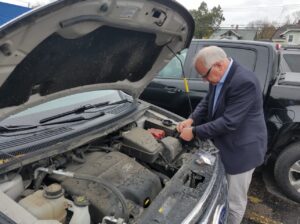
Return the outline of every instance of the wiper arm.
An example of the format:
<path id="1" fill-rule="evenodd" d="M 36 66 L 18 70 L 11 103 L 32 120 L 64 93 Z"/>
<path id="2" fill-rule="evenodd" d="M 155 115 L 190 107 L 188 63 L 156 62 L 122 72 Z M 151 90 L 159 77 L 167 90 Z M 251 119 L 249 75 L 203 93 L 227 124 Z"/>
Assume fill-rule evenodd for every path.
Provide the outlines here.
<path id="1" fill-rule="evenodd" d="M 96 115 L 87 117 L 83 116 L 79 116 L 68 119 L 67 119 L 56 121 L 49 123 L 43 125 L 43 126 L 48 125 L 60 124 L 69 123 L 81 121 L 86 120 L 91 120 L 95 118 L 103 116 L 106 113 L 102 112 L 97 113 Z"/>
<path id="2" fill-rule="evenodd" d="M 85 105 L 69 111 L 52 116 L 45 118 L 42 119 L 38 122 L 41 124 L 46 123 L 53 120 L 66 116 L 73 114 L 79 114 L 84 112 L 89 109 L 96 108 L 113 105 L 117 104 L 121 104 L 129 101 L 126 98 L 125 100 L 121 100 L 116 102 L 110 103 L 109 102 L 109 101 L 104 102 L 96 104 Z M 85 117 L 84 119 L 86 119 Z"/>

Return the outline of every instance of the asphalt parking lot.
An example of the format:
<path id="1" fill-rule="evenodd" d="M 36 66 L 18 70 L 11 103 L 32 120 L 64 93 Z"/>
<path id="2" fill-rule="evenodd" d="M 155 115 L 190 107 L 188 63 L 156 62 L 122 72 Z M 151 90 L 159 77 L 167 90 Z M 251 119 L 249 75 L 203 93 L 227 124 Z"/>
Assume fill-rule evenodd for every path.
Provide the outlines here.
<path id="1" fill-rule="evenodd" d="M 266 184 L 262 179 L 266 180 L 265 175 L 260 172 L 254 174 L 252 182 L 249 190 L 248 197 L 248 204 L 244 220 L 243 220 L 242 224 L 300 224 L 300 204 L 292 201 L 279 194 L 275 193 L 271 193 L 266 189 L 270 189 L 270 186 L 275 186 Z"/>

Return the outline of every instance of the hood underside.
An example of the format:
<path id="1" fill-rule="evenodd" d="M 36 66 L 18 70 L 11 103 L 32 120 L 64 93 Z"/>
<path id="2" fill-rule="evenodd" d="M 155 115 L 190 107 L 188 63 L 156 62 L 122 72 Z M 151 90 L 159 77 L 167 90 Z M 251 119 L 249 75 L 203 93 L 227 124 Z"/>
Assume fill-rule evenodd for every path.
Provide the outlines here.
<path id="1" fill-rule="evenodd" d="M 105 0 L 69 1 L 59 1 L 33 11 L 3 26 L 0 31 L 0 119 L 31 106 L 60 97 L 90 90 L 107 89 L 120 89 L 137 98 L 145 87 L 165 64 L 174 56 L 170 50 L 177 52 L 187 47 L 191 40 L 194 27 L 193 20 L 186 10 L 174 1 L 162 0 L 134 0 L 130 1 L 122 0 Z"/>

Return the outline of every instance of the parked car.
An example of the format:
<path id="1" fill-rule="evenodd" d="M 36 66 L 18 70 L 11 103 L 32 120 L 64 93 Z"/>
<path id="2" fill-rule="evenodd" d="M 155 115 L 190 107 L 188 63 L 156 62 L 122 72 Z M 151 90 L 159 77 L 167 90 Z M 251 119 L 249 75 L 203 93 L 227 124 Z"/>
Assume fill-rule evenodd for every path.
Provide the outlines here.
<path id="1" fill-rule="evenodd" d="M 227 185 L 223 166 L 216 150 L 212 143 L 195 141 L 189 143 L 179 140 L 175 125 L 183 118 L 156 106 L 152 105 L 137 99 L 144 88 L 173 55 L 170 49 L 177 52 L 188 47 L 192 38 L 194 27 L 193 19 L 186 9 L 174 1 L 147 0 L 129 1 L 68 0 L 54 2 L 16 19 L 0 29 L 0 199 L 0 222 L 29 224 L 38 223 L 50 224 L 61 223 L 81 224 L 100 223 L 104 224 L 155 223 L 225 223 L 227 214 Z"/>
<path id="2" fill-rule="evenodd" d="M 288 49 L 278 51 L 275 45 L 270 43 L 253 41 L 236 41 L 214 40 L 193 40 L 188 50 L 184 49 L 180 55 L 183 65 L 183 70 L 178 66 L 174 66 L 175 62 L 179 59 L 175 56 L 169 64 L 159 72 L 157 77 L 150 83 L 141 96 L 142 99 L 151 103 L 169 110 L 183 117 L 188 117 L 191 111 L 189 106 L 188 95 L 190 97 L 192 108 L 196 106 L 206 94 L 208 89 L 208 83 L 202 80 L 193 67 L 192 62 L 197 51 L 205 46 L 214 45 L 221 47 L 231 57 L 256 74 L 261 85 L 264 102 L 265 117 L 268 129 L 268 153 L 265 161 L 270 165 L 274 163 L 274 175 L 277 182 L 283 192 L 290 198 L 300 203 L 300 75 L 299 67 L 300 51 Z M 186 93 L 182 78 L 183 71 L 189 82 L 189 94 Z"/>

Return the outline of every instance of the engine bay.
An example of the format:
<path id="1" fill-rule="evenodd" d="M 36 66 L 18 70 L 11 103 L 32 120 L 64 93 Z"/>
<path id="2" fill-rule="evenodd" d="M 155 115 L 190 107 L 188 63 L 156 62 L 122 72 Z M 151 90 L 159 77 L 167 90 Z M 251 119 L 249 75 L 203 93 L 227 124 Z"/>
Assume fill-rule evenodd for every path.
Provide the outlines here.
<path id="1" fill-rule="evenodd" d="M 104 136 L 72 150 L 25 166 L 18 170 L 1 176 L 0 187 L 0 200 L 14 202 L 11 209 L 19 211 L 19 215 L 28 213 L 36 220 L 47 220 L 51 223 L 75 224 L 80 223 L 145 223 L 142 217 L 148 209 L 151 214 L 149 207 L 158 196 L 166 191 L 166 187 L 171 184 L 171 180 L 176 174 L 180 180 L 182 186 L 193 193 L 189 193 L 192 197 L 196 190 L 205 187 L 206 174 L 211 174 L 212 170 L 193 171 L 190 167 L 184 171 L 178 172 L 186 162 L 191 160 L 199 146 L 199 141 L 185 142 L 180 139 L 176 130 L 176 122 L 155 112 L 147 111 L 140 119 Z M 216 157 L 212 156 L 210 158 L 213 162 Z M 193 162 L 193 166 L 199 166 L 200 161 L 198 165 Z"/>

